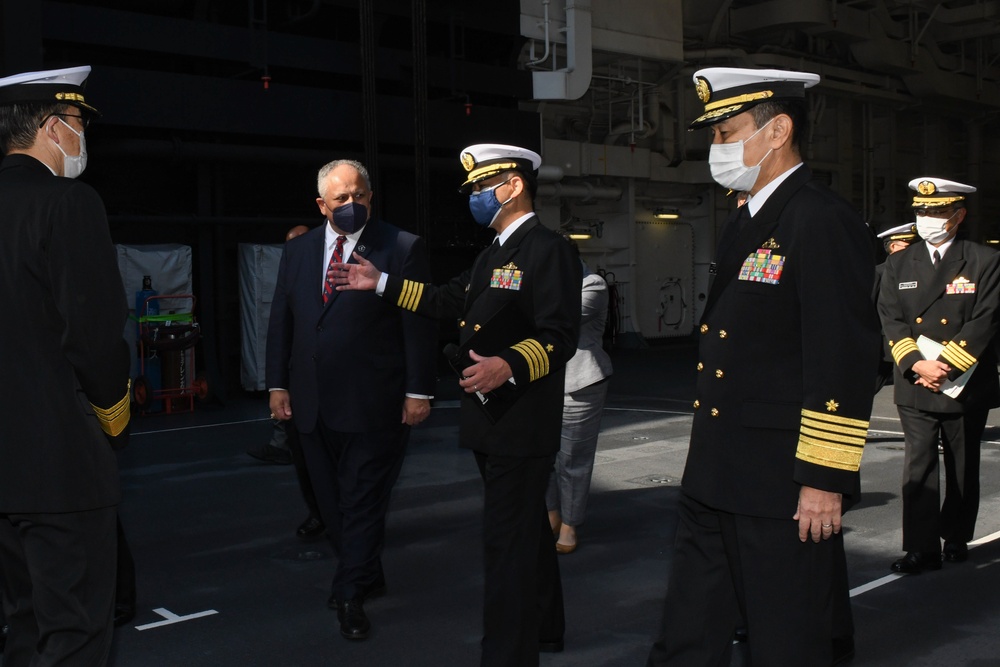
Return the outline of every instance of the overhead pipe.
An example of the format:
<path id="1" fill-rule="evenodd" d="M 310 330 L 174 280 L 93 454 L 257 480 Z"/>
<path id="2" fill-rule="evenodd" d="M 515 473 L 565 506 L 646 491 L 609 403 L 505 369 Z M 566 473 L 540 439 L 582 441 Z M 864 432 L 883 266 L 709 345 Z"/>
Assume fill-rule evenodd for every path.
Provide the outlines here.
<path id="1" fill-rule="evenodd" d="M 544 53 L 539 59 L 527 61 L 526 66 L 530 67 L 541 63 L 548 59 L 550 51 L 550 41 L 549 28 L 550 24 L 549 9 L 550 0 L 542 0 L 543 10 L 544 42 Z M 532 41 L 532 56 L 534 44 Z"/>
<path id="2" fill-rule="evenodd" d="M 588 182 L 583 182 L 576 184 L 550 183 L 539 184 L 537 194 L 539 198 L 568 198 L 579 199 L 583 202 L 602 200 L 620 200 L 623 192 L 621 187 L 613 186 L 596 186 Z"/>
<path id="3" fill-rule="evenodd" d="M 575 100 L 581 98 L 589 88 L 593 71 L 592 52 L 592 21 L 590 0 L 565 0 L 567 66 L 563 69 L 552 71 L 536 71 L 532 73 L 534 99 L 546 99 Z"/>

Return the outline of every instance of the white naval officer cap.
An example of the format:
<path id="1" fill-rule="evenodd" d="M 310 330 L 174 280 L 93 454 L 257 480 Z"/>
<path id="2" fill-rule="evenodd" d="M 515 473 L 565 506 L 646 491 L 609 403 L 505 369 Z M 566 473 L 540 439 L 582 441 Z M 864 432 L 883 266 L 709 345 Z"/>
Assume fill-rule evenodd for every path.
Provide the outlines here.
<path id="1" fill-rule="evenodd" d="M 13 75 L 0 79 L 0 105 L 37 102 L 69 104 L 96 115 L 100 115 L 98 110 L 85 101 L 84 87 L 91 70 L 91 66 L 80 66 L 62 69 L 30 72 Z"/>
<path id="2" fill-rule="evenodd" d="M 804 98 L 806 89 L 815 85 L 820 81 L 820 76 L 814 73 L 769 69 L 714 67 L 700 70 L 694 73 L 693 78 L 699 99 L 705 105 L 704 112 L 689 125 L 689 129 L 696 129 L 714 124 L 743 112 L 761 103 L 777 99 Z"/>
<path id="3" fill-rule="evenodd" d="M 882 239 L 886 243 L 894 241 L 902 241 L 911 242 L 917 238 L 917 233 L 915 223 L 910 222 L 887 229 L 876 235 L 877 238 Z"/>
<path id="4" fill-rule="evenodd" d="M 491 177 L 504 171 L 515 170 L 522 172 L 525 176 L 533 176 L 541 165 L 542 159 L 538 153 L 521 147 L 501 144 L 477 144 L 466 147 L 460 154 L 460 160 L 467 173 L 467 177 L 460 187 L 460 192 L 467 193 L 473 184 Z"/>
<path id="5" fill-rule="evenodd" d="M 917 209 L 941 207 L 950 205 L 965 199 L 965 194 L 976 192 L 976 187 L 936 177 L 923 176 L 914 179 L 909 182 L 909 188 L 916 192 L 913 198 L 912 207 Z"/>

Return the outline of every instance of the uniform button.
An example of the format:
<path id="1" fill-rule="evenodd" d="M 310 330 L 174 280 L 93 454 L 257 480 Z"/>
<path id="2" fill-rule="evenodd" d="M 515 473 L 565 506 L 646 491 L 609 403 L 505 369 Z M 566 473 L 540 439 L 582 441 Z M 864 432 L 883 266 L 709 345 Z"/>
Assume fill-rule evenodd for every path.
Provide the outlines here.
<path id="1" fill-rule="evenodd" d="M 890 347 L 894 346 L 894 341 L 889 339 L 888 344 Z"/>
<path id="2" fill-rule="evenodd" d="M 914 323 L 921 324 L 923 320 L 922 317 L 917 317 Z"/>
<path id="3" fill-rule="evenodd" d="M 462 327 L 464 327 L 466 324 L 467 323 L 463 320 L 459 322 L 459 326 Z"/>
<path id="4" fill-rule="evenodd" d="M 720 330 L 719 332 L 719 336 L 722 340 L 723 339 L 727 338 L 728 335 L 726 331 L 724 330 Z"/>
<path id="5" fill-rule="evenodd" d="M 701 372 L 703 370 L 704 366 L 704 364 L 700 362 L 697 365 L 697 371 Z"/>
<path id="6" fill-rule="evenodd" d="M 712 408 L 710 412 L 711 416 L 715 417 L 719 416 L 719 410 L 716 408 Z"/>
<path id="7" fill-rule="evenodd" d="M 715 374 L 716 378 L 722 379 L 724 376 L 724 372 L 720 369 L 716 369 Z"/>
<path id="8" fill-rule="evenodd" d="M 695 400 L 693 404 L 694 409 L 698 409 L 700 406 L 700 402 L 699 400 Z"/>
<path id="9" fill-rule="evenodd" d="M 473 327 L 474 331 L 477 332 L 481 329 L 481 325 L 477 324 L 476 323 Z"/>
<path id="10" fill-rule="evenodd" d="M 700 327 L 700 331 L 703 335 L 709 331 L 709 328 L 707 324 L 702 324 Z"/>
<path id="11" fill-rule="evenodd" d="M 947 325 L 948 324 L 948 320 L 946 318 L 942 318 L 941 320 L 941 324 L 943 325 Z"/>

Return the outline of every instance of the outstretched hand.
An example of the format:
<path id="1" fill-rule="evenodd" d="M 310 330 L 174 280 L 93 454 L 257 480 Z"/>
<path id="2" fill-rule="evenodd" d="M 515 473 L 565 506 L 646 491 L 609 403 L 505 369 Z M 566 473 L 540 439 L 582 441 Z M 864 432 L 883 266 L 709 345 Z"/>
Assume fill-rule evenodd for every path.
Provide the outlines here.
<path id="1" fill-rule="evenodd" d="M 357 264 L 341 263 L 332 263 L 332 280 L 338 291 L 353 290 L 375 290 L 382 273 L 374 264 L 355 252 L 351 255 L 357 260 Z"/>

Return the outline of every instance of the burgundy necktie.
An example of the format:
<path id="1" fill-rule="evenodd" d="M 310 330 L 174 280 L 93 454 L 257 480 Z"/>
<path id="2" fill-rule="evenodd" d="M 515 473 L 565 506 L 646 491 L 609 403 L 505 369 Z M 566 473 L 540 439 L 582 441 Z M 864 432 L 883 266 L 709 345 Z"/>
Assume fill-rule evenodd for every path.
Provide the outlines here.
<path id="1" fill-rule="evenodd" d="M 327 268 L 326 277 L 324 282 L 323 297 L 324 304 L 328 302 L 334 291 L 333 272 L 333 264 L 343 262 L 343 247 L 346 240 L 345 236 L 342 235 L 337 237 L 335 247 L 330 259 L 330 263 Z"/>

